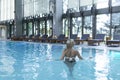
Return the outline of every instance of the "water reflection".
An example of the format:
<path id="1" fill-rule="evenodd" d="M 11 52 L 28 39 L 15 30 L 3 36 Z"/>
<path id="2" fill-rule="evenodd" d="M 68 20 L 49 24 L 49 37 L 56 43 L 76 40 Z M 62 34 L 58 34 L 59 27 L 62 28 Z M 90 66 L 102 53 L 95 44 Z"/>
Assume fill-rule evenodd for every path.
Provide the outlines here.
<path id="1" fill-rule="evenodd" d="M 51 60 L 53 59 L 52 52 L 52 45 L 47 44 L 49 45 L 47 45 L 46 54 L 46 59 Z"/>
<path id="2" fill-rule="evenodd" d="M 119 51 L 110 50 L 109 52 L 110 62 L 109 75 L 109 76 L 111 79 L 112 80 L 119 80 L 120 78 L 120 68 L 119 70 L 120 62 L 120 51 L 118 50 Z"/>
<path id="3" fill-rule="evenodd" d="M 96 80 L 108 80 L 108 77 L 107 79 L 109 72 L 109 58 L 108 53 L 106 49 L 104 49 L 104 50 L 99 52 L 99 50 L 96 50 L 95 63 L 96 63 L 95 66 L 95 72 Z"/>
<path id="4" fill-rule="evenodd" d="M 54 68 L 51 64 L 52 64 L 54 59 L 53 60 L 52 51 L 52 45 L 50 44 L 45 44 L 47 45 L 41 44 L 43 45 L 35 44 L 30 44 L 32 45 L 28 44 L 30 45 L 26 45 L 26 51 L 24 53 L 23 60 L 23 64 L 22 73 L 23 73 L 22 77 L 26 80 L 32 80 L 41 79 L 45 78 L 46 75 L 48 75 L 48 77 L 55 75 Z M 47 59 L 48 57 L 48 61 Z"/>
<path id="5" fill-rule="evenodd" d="M 15 70 L 13 66 L 15 62 L 15 60 L 12 56 L 8 56 L 4 54 L 1 56 L 0 57 L 0 76 L 11 76 Z"/>
<path id="6" fill-rule="evenodd" d="M 1 48 L 0 46 L 0 78 L 3 78 L 1 79 L 12 76 L 13 72 L 14 74 L 15 68 L 14 70 L 14 65 L 16 61 L 17 60 L 13 57 L 12 53 L 14 53 L 14 51 L 13 51 L 8 47 L 6 42 L 2 41 L 0 43 Z M 6 48 L 6 46 L 7 46 L 7 47 Z"/>
<path id="7" fill-rule="evenodd" d="M 91 48 L 81 48 L 80 52 L 81 50 L 80 54 L 81 53 L 84 58 L 84 59 L 88 59 L 89 61 L 90 58 L 94 58 L 95 56 L 96 50 Z"/>
<path id="8" fill-rule="evenodd" d="M 27 49 L 25 49 L 23 57 L 23 67 L 21 71 L 22 71 L 22 76 L 24 80 L 36 80 L 38 78 L 39 74 L 39 70 L 40 66 L 39 62 L 40 62 L 42 58 L 43 60 L 42 56 L 43 58 L 45 54 L 45 47 L 47 46 L 43 46 L 36 44 L 29 44 L 24 47 Z"/>

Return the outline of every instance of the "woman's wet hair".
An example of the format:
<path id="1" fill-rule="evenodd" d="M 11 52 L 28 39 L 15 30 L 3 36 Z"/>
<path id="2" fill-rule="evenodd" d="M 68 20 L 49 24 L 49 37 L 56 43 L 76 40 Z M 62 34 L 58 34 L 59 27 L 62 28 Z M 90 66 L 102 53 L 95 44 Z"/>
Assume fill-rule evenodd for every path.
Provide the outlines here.
<path id="1" fill-rule="evenodd" d="M 73 47 L 75 43 L 74 40 L 75 39 L 68 39 L 66 43 L 67 47 Z"/>

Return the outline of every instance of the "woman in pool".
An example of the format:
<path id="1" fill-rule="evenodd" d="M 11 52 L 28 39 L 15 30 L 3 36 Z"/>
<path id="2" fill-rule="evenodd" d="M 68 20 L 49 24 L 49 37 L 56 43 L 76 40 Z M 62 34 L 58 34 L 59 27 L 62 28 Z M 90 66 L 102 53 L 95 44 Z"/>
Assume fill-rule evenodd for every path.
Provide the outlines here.
<path id="1" fill-rule="evenodd" d="M 73 49 L 74 44 L 74 40 L 73 39 L 69 39 L 68 41 L 67 39 L 66 46 L 66 50 L 65 48 L 60 59 L 65 61 L 66 62 L 71 62 L 69 63 L 75 62 L 75 58 L 77 55 L 79 59 L 83 59 L 80 55 L 78 51 Z"/>
<path id="2" fill-rule="evenodd" d="M 63 60 L 64 60 L 64 62 L 68 67 L 71 74 L 72 74 L 73 68 L 75 64 L 76 61 L 75 60 L 76 55 L 78 58 L 82 60 L 83 59 L 79 53 L 78 51 L 73 49 L 74 44 L 74 40 L 72 39 L 68 39 L 70 40 L 67 40 L 66 44 L 66 48 L 64 50 L 60 59 Z"/>

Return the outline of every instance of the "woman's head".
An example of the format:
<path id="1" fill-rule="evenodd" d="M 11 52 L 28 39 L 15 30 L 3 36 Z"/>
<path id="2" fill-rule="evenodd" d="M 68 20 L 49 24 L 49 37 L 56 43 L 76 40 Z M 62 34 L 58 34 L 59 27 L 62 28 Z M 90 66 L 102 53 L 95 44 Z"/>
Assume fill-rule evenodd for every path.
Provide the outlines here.
<path id="1" fill-rule="evenodd" d="M 67 48 L 72 48 L 74 45 L 75 44 L 73 39 L 68 39 L 66 43 Z"/>

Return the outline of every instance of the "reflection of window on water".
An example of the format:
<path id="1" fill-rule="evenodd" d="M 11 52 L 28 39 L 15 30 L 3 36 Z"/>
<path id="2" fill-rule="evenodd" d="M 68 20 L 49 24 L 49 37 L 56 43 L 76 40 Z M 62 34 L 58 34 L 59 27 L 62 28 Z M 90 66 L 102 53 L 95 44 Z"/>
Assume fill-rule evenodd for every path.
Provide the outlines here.
<path id="1" fill-rule="evenodd" d="M 96 80 L 107 80 L 107 78 L 109 71 L 109 62 L 110 64 L 109 56 L 105 53 L 107 51 L 104 51 L 104 53 L 103 54 L 99 53 L 97 53 L 95 57 L 95 61 L 96 65 L 95 63 L 95 69 L 94 67 L 95 70 Z"/>

